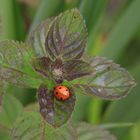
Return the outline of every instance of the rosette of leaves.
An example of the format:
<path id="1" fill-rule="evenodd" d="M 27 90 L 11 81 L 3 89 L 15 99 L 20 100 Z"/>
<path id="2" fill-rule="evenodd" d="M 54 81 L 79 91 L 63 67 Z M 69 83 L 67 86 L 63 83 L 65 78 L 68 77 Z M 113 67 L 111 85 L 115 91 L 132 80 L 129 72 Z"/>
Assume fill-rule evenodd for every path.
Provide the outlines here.
<path id="1" fill-rule="evenodd" d="M 73 111 L 76 99 L 75 93 L 80 93 L 92 95 L 96 95 L 102 98 L 110 100 L 119 99 L 126 96 L 129 92 L 135 85 L 135 82 L 132 76 L 123 68 L 109 60 L 105 58 L 99 57 L 86 57 L 85 50 L 87 38 L 87 31 L 85 23 L 82 17 L 77 9 L 73 9 L 62 13 L 56 17 L 50 18 L 38 25 L 30 35 L 28 41 L 25 43 L 21 43 L 13 41 L 4 41 L 0 42 L 0 77 L 1 81 L 25 88 L 36 88 L 40 107 L 40 112 L 44 119 L 50 124 L 55 127 L 59 127 L 67 121 Z M 68 87 L 70 91 L 70 97 L 66 100 L 62 101 L 55 98 L 53 90 L 56 85 L 63 85 Z"/>

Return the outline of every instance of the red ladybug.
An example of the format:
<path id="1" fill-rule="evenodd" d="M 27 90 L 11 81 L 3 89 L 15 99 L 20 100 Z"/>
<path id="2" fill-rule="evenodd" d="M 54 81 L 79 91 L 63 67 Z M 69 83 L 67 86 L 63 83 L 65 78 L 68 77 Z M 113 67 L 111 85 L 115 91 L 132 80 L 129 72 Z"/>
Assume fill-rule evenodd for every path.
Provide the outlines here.
<path id="1" fill-rule="evenodd" d="M 63 100 L 65 100 L 69 98 L 70 97 L 70 93 L 69 89 L 65 86 L 56 86 L 54 90 L 54 94 L 57 99 L 65 101 Z"/>

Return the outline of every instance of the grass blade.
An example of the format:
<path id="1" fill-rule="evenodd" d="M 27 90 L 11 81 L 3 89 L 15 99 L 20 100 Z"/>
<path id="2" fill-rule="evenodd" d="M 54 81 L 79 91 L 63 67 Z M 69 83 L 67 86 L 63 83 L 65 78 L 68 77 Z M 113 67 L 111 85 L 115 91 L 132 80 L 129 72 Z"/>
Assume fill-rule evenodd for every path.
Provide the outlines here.
<path id="1" fill-rule="evenodd" d="M 23 40 L 24 38 L 24 30 L 23 25 L 22 18 L 20 14 L 20 11 L 18 3 L 17 4 L 16 0 L 8 0 L 10 1 L 1 0 L 0 3 L 0 14 L 1 18 L 2 34 L 0 37 L 0 40 L 8 39 L 12 39 Z"/>
<path id="2" fill-rule="evenodd" d="M 45 19 L 51 16 L 53 16 L 57 14 L 61 11 L 62 11 L 63 6 L 64 2 L 64 0 L 42 0 L 42 1 L 38 9 L 35 17 L 32 24 L 30 31 L 32 31 L 34 28 L 40 21 Z"/>
<path id="3" fill-rule="evenodd" d="M 126 10 L 122 16 L 116 24 L 116 25 L 110 34 L 106 43 L 103 49 L 100 54 L 106 56 L 110 58 L 116 58 L 125 48 L 129 42 L 133 37 L 139 28 L 140 26 L 140 18 L 139 9 L 140 1 L 138 0 L 134 0 Z"/>

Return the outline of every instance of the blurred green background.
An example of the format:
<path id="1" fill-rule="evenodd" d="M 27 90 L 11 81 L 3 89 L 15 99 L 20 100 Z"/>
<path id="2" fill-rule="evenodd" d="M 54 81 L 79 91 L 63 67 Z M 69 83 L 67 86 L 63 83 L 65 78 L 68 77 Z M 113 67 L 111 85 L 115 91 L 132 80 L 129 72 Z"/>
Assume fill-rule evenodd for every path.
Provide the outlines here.
<path id="1" fill-rule="evenodd" d="M 86 121 L 90 123 L 96 124 L 107 123 L 127 123 L 132 122 L 135 124 L 131 127 L 126 128 L 122 127 L 111 129 L 112 133 L 116 135 L 119 140 L 139 140 L 140 138 L 140 82 L 140 0 L 73 0 L 0 0 L 0 40 L 8 39 L 12 39 L 21 41 L 25 41 L 27 37 L 29 32 L 33 30 L 39 22 L 49 17 L 57 15 L 65 10 L 77 7 L 80 11 L 84 18 L 88 29 L 89 35 L 87 46 L 87 53 L 91 55 L 95 55 L 104 56 L 108 58 L 113 60 L 129 70 L 130 72 L 135 78 L 138 84 L 136 88 L 132 91 L 130 95 L 124 99 L 116 101 L 111 102 L 102 100 L 96 97 L 92 99 L 82 95 L 78 94 L 78 98 L 76 106 L 72 118 L 76 121 Z M 30 103 L 36 101 L 36 91 L 29 89 L 21 89 L 14 87 L 9 87 L 8 92 L 15 95 L 26 106 Z"/>

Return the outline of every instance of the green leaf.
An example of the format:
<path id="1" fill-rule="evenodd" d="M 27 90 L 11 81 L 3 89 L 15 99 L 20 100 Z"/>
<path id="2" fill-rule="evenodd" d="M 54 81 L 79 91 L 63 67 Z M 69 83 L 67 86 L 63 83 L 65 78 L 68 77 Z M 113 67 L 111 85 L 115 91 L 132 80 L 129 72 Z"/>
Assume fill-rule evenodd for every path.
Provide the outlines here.
<path id="1" fill-rule="evenodd" d="M 7 41 L 1 41 L 0 44 L 0 64 L 1 66 L 5 66 L 10 67 L 15 69 L 20 70 L 23 72 L 28 72 L 27 67 L 30 66 L 30 60 L 34 57 L 34 53 L 32 48 L 28 44 L 20 43 L 16 41 L 11 41 L 5 40 Z"/>
<path id="2" fill-rule="evenodd" d="M 111 134 L 110 133 L 110 132 L 101 128 L 102 127 L 92 125 L 90 124 L 84 123 L 81 123 L 77 124 L 76 128 L 77 130 L 78 140 L 118 140 Z"/>
<path id="3" fill-rule="evenodd" d="M 46 140 L 73 140 L 77 139 L 75 137 L 76 133 L 74 128 L 71 124 L 62 126 L 62 127 L 56 129 L 44 122 L 41 117 L 37 112 L 24 112 L 16 121 L 12 129 L 11 135 L 13 140 L 33 140 L 31 139 L 37 140 L 41 140 L 39 139 Z"/>
<path id="4" fill-rule="evenodd" d="M 19 87 L 26 88 L 38 88 L 39 84 L 40 86 L 41 80 L 39 79 L 33 78 L 28 75 L 24 73 L 11 68 L 5 67 L 1 67 L 0 70 L 0 79 L 8 83 Z"/>
<path id="5" fill-rule="evenodd" d="M 33 57 L 34 56 L 33 51 L 31 47 L 25 44 L 17 42 L 11 41 L 4 41 L 0 42 L 0 79 L 12 84 L 23 87 L 30 87 L 37 88 L 40 83 L 40 81 L 41 80 L 37 79 L 37 75 L 34 71 L 31 66 L 30 61 Z"/>
<path id="6" fill-rule="evenodd" d="M 139 9 L 140 1 L 138 0 L 134 0 L 130 5 L 125 11 L 123 15 L 119 19 L 116 24 L 116 25 L 111 32 L 106 43 L 101 52 L 101 55 L 103 55 L 110 58 L 116 58 L 125 48 L 129 42 L 133 37 L 138 30 L 140 26 L 140 18 Z"/>
<path id="7" fill-rule="evenodd" d="M 72 82 L 73 86 L 76 89 L 80 89 L 78 90 L 83 91 L 83 93 L 92 95 L 96 95 L 105 99 L 113 100 L 114 99 L 118 99 L 126 96 L 132 88 L 136 85 L 134 80 L 132 76 L 123 68 L 109 60 L 104 59 L 106 58 L 98 57 L 93 57 L 92 59 L 91 57 L 90 63 L 92 67 L 93 71 L 91 75 L 81 78 L 80 78 Z"/>
<path id="8" fill-rule="evenodd" d="M 0 125 L 2 125 L 7 128 L 10 128 L 14 123 L 17 117 L 21 112 L 22 114 L 23 109 L 22 104 L 13 96 L 6 94 L 4 94 L 3 99 L 3 107 L 1 112 L 0 113 Z"/>
<path id="9" fill-rule="evenodd" d="M 72 112 L 74 108 L 76 98 L 74 93 L 73 95 L 73 90 L 69 88 L 70 90 L 71 95 L 70 96 L 67 100 L 63 101 L 59 100 L 56 99 L 54 95 L 53 89 L 51 90 L 50 91 L 46 85 L 41 85 L 39 89 L 38 90 L 38 99 L 40 107 L 40 112 L 44 119 L 50 124 L 55 127 L 58 127 L 62 125 L 69 119 Z"/>
<path id="10" fill-rule="evenodd" d="M 89 64 L 86 62 L 82 60 L 76 59 L 68 61 L 66 61 L 64 62 L 62 68 L 63 66 L 63 74 L 64 72 L 63 76 L 66 80 L 70 81 L 77 78 L 90 74 L 92 71 L 90 64 Z"/>
<path id="11" fill-rule="evenodd" d="M 86 45 L 87 37 L 87 32 L 86 27 L 84 21 L 82 17 L 77 9 L 73 9 L 69 11 L 67 11 L 65 12 L 56 17 L 51 24 L 49 28 L 47 36 L 46 35 L 45 45 L 47 53 L 51 60 L 55 60 L 58 57 L 60 57 L 64 59 L 65 60 L 70 60 L 76 58 L 80 58 L 83 54 Z"/>

